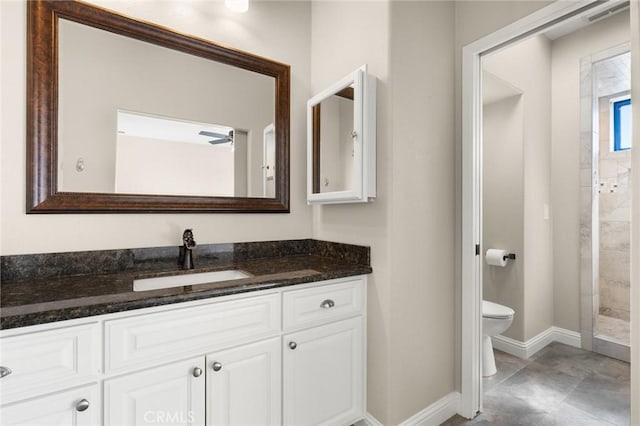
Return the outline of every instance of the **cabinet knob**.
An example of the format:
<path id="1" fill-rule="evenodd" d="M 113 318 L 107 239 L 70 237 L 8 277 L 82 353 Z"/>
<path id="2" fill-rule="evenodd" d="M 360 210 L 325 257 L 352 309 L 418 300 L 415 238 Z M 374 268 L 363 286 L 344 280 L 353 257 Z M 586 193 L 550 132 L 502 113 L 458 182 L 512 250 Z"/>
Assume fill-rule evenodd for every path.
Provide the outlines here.
<path id="1" fill-rule="evenodd" d="M 289 347 L 291 350 L 295 350 L 297 347 L 297 343 L 293 341 L 289 342 Z"/>
<path id="2" fill-rule="evenodd" d="M 80 412 L 82 412 L 88 409 L 90 405 L 89 401 L 86 399 L 81 399 L 76 405 L 76 410 Z"/>
<path id="3" fill-rule="evenodd" d="M 214 362 L 212 365 L 213 372 L 214 371 L 220 371 L 222 368 L 222 364 L 219 362 Z"/>
<path id="4" fill-rule="evenodd" d="M 327 309 L 331 308 L 335 306 L 335 302 L 334 301 L 330 299 L 327 299 L 323 301 L 320 306 L 322 308 Z"/>
<path id="5" fill-rule="evenodd" d="M 200 377 L 202 373 L 202 369 L 198 367 L 197 367 L 193 369 L 193 376 L 196 377 Z"/>
<path id="6" fill-rule="evenodd" d="M 10 375 L 12 372 L 12 370 L 10 368 L 2 366 L 0 366 L 0 378 Z"/>

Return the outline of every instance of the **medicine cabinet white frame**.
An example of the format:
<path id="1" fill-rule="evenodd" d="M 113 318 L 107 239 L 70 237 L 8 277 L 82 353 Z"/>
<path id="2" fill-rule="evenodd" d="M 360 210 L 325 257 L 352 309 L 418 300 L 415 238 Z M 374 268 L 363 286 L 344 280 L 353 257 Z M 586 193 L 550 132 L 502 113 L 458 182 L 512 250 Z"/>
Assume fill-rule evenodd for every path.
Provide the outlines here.
<path id="1" fill-rule="evenodd" d="M 364 65 L 313 97 L 307 102 L 307 204 L 332 204 L 370 202 L 376 197 L 376 77 L 367 73 L 367 65 Z M 350 189 L 331 192 L 313 192 L 314 174 L 314 107 L 334 95 L 351 86 L 354 90 L 353 100 L 354 105 L 353 160 L 353 175 Z"/>

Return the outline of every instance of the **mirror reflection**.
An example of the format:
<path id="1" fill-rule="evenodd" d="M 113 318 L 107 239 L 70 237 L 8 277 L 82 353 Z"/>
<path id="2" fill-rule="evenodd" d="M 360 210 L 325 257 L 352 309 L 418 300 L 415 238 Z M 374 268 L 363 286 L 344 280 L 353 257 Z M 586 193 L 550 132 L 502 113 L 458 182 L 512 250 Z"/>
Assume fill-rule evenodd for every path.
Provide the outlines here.
<path id="1" fill-rule="evenodd" d="M 352 85 L 328 97 L 313 107 L 313 143 L 314 147 L 313 184 L 313 193 L 320 193 L 342 191 L 352 189 L 354 160 L 354 87 Z"/>
<path id="2" fill-rule="evenodd" d="M 178 51 L 155 45 L 63 19 L 59 19 L 58 159 L 58 190 L 66 192 L 245 197 L 275 197 L 275 101 L 274 78 Z"/>

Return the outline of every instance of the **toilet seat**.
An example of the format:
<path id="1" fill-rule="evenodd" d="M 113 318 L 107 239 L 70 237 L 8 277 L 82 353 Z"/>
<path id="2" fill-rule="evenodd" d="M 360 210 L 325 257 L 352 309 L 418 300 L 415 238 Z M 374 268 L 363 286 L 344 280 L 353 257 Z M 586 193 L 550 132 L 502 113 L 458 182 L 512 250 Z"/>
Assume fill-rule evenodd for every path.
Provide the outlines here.
<path id="1" fill-rule="evenodd" d="M 482 311 L 482 315 L 484 318 L 503 319 L 507 319 L 513 317 L 515 311 L 508 307 L 495 303 L 488 301 L 483 300 Z"/>

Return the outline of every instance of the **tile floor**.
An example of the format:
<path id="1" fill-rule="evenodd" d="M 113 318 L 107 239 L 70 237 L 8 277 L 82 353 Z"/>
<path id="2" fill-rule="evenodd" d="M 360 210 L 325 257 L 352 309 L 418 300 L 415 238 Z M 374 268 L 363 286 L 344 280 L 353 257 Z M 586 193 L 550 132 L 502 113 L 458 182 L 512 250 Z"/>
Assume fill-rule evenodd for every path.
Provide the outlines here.
<path id="1" fill-rule="evenodd" d="M 448 426 L 467 425 L 528 425 L 579 426 L 612 425 L 629 426 L 630 406 L 630 367 L 627 363 L 559 343 L 551 343 L 527 361 L 495 350 L 498 373 L 491 377 L 483 379 L 484 392 L 484 411 L 473 420 L 468 420 L 456 415 L 443 424 Z"/>
<path id="2" fill-rule="evenodd" d="M 620 319 L 600 314 L 598 317 L 598 335 L 602 335 L 606 337 L 611 338 L 627 346 L 630 344 L 630 322 Z"/>

